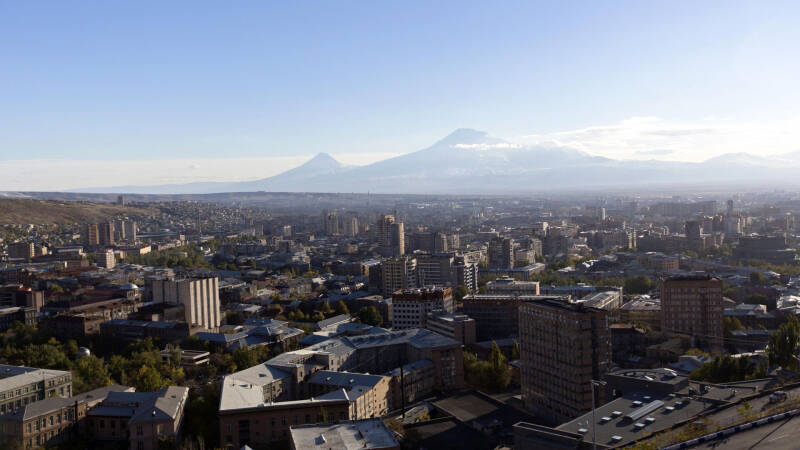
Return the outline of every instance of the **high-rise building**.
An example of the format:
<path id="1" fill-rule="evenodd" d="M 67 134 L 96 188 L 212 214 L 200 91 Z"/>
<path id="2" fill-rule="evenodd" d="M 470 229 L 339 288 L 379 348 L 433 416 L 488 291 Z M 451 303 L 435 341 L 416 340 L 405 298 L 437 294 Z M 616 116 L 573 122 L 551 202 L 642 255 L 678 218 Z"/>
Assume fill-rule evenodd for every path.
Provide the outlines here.
<path id="1" fill-rule="evenodd" d="M 452 289 L 448 287 L 427 287 L 416 289 L 410 289 L 394 292 L 392 296 L 392 306 L 393 314 L 392 329 L 426 328 L 428 313 L 435 311 L 440 311 L 445 314 L 450 314 L 454 312 Z"/>
<path id="2" fill-rule="evenodd" d="M 590 411 L 592 407 L 592 380 L 600 380 L 610 368 L 612 357 L 608 311 L 587 307 L 582 304 L 552 298 L 524 302 L 519 309 L 519 331 L 522 398 L 527 409 L 548 422 L 561 423 Z M 599 392 L 596 399 L 603 398 Z"/>
<path id="3" fill-rule="evenodd" d="M 339 234 L 339 220 L 337 212 L 333 211 L 329 211 L 331 212 L 324 213 L 323 217 L 324 221 L 324 230 L 326 235 L 333 236 Z"/>
<path id="4" fill-rule="evenodd" d="M 353 237 L 357 236 L 359 229 L 358 224 L 358 220 L 356 216 L 348 216 L 343 219 L 343 231 L 345 236 Z"/>
<path id="5" fill-rule="evenodd" d="M 83 237 L 85 245 L 90 246 L 99 246 L 99 226 L 96 224 L 87 224 L 84 229 L 84 235 Z"/>
<path id="6" fill-rule="evenodd" d="M 35 256 L 36 250 L 34 243 L 30 242 L 17 242 L 8 245 L 8 254 L 9 258 L 31 260 Z"/>
<path id="7" fill-rule="evenodd" d="M 392 232 L 391 225 L 395 223 L 395 216 L 386 214 L 380 217 L 377 224 L 377 237 L 378 243 L 380 247 L 389 248 L 392 244 Z"/>
<path id="8" fill-rule="evenodd" d="M 398 257 L 399 256 L 403 256 L 405 252 L 405 243 L 404 224 L 401 222 L 397 223 L 393 223 L 391 226 L 391 250 L 392 256 Z"/>
<path id="9" fill-rule="evenodd" d="M 123 222 L 123 233 L 124 239 L 130 242 L 135 242 L 137 239 L 137 223 L 131 220 L 127 220 Z"/>
<path id="10" fill-rule="evenodd" d="M 662 330 L 690 335 L 703 346 L 718 347 L 722 345 L 723 327 L 722 283 L 718 278 L 708 276 L 680 276 L 667 279 L 662 282 L 661 293 L 661 322 Z"/>
<path id="11" fill-rule="evenodd" d="M 196 278 L 176 280 L 164 279 L 152 279 L 152 298 L 154 303 L 163 303 L 182 304 L 185 308 L 185 321 L 190 324 L 200 326 L 209 330 L 216 330 L 220 325 L 221 320 L 218 278 L 214 277 Z"/>
<path id="12" fill-rule="evenodd" d="M 99 245 L 104 246 L 111 246 L 115 245 L 114 232 L 114 226 L 113 222 L 106 222 L 97 225 L 98 229 L 98 237 Z"/>
<path id="13" fill-rule="evenodd" d="M 488 264 L 490 268 L 514 268 L 514 240 L 510 238 L 495 237 L 489 241 L 488 252 Z"/>
<path id="14" fill-rule="evenodd" d="M 381 263 L 381 267 L 380 271 L 381 277 L 381 292 L 384 297 L 390 297 L 395 291 L 411 289 L 417 287 L 417 258 L 408 256 L 392 258 L 384 259 Z"/>

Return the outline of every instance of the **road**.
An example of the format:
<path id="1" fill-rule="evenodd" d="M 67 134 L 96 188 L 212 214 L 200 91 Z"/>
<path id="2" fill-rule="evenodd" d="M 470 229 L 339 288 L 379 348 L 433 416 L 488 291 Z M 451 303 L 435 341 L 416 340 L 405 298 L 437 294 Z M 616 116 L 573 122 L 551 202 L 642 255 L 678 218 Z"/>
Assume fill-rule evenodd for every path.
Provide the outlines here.
<path id="1" fill-rule="evenodd" d="M 785 420 L 755 428 L 732 435 L 727 438 L 714 441 L 694 448 L 700 449 L 749 450 L 794 450 L 800 448 L 800 416 L 795 416 Z"/>

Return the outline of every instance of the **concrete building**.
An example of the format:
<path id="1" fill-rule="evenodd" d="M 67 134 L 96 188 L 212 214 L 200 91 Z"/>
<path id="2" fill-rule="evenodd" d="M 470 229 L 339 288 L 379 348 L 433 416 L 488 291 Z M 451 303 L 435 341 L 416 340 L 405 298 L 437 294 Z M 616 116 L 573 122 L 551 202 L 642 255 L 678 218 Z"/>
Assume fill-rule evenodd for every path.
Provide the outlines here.
<path id="1" fill-rule="evenodd" d="M 98 231 L 98 244 L 102 246 L 111 246 L 115 245 L 114 224 L 113 222 L 105 222 L 97 225 Z"/>
<path id="2" fill-rule="evenodd" d="M 437 311 L 428 313 L 427 322 L 425 328 L 466 345 L 476 343 L 476 325 L 475 320 L 464 314 L 443 314 Z"/>
<path id="3" fill-rule="evenodd" d="M 722 346 L 723 327 L 722 282 L 717 278 L 709 276 L 680 276 L 670 278 L 662 281 L 661 294 L 661 327 L 662 331 L 686 334 L 692 337 L 700 345 L 711 347 L 718 347 Z"/>
<path id="4" fill-rule="evenodd" d="M 116 385 L 111 385 L 87 392 L 71 398 L 53 397 L 25 405 L 15 411 L 6 413 L 0 416 L 0 429 L 7 442 L 15 442 L 25 449 L 34 449 L 67 443 L 81 435 L 88 408 L 93 407 L 107 396 L 109 392 L 122 391 L 134 391 L 131 387 Z"/>
<path id="5" fill-rule="evenodd" d="M 84 229 L 83 238 L 84 244 L 90 247 L 97 246 L 100 244 L 99 235 L 99 228 L 97 224 L 87 224 Z"/>
<path id="6" fill-rule="evenodd" d="M 354 237 L 358 235 L 359 229 L 358 224 L 358 220 L 356 216 L 351 216 L 343 218 L 343 229 L 344 235 L 350 237 Z"/>
<path id="7" fill-rule="evenodd" d="M 489 241 L 488 250 L 488 266 L 491 268 L 498 268 L 502 269 L 513 268 L 515 267 L 514 247 L 514 240 L 510 238 L 495 237 Z"/>
<path id="8" fill-rule="evenodd" d="M 93 440 L 111 443 L 116 441 L 127 442 L 130 449 L 143 450 L 156 450 L 160 448 L 159 440 L 164 437 L 180 441 L 185 408 L 188 401 L 189 387 L 170 386 L 154 392 L 109 392 L 105 399 L 87 412 L 87 436 Z"/>
<path id="9" fill-rule="evenodd" d="M 417 289 L 409 289 L 393 292 L 392 299 L 393 319 L 392 323 L 393 329 L 426 328 L 428 313 L 435 311 L 441 311 L 447 314 L 454 312 L 452 289 L 448 287 L 428 287 Z"/>
<path id="10" fill-rule="evenodd" d="M 519 335 L 519 308 L 523 303 L 539 299 L 548 298 L 563 300 L 568 300 L 569 296 L 563 297 L 529 296 L 507 295 L 476 294 L 465 296 L 462 300 L 462 311 L 476 322 L 476 340 L 483 341 L 506 338 Z"/>
<path id="11" fill-rule="evenodd" d="M 403 256 L 383 260 L 380 267 L 381 283 L 381 292 L 384 297 L 390 297 L 395 291 L 402 290 L 412 289 L 417 287 L 417 258 L 409 256 Z"/>
<path id="12" fill-rule="evenodd" d="M 618 321 L 622 323 L 637 324 L 649 326 L 653 330 L 661 330 L 661 306 L 660 299 L 653 299 L 648 296 L 638 296 L 622 305 L 617 312 L 618 316 Z"/>
<path id="13" fill-rule="evenodd" d="M 501 277 L 489 282 L 486 284 L 487 294 L 506 295 L 528 296 L 533 295 L 540 295 L 539 282 L 531 281 L 518 281 L 510 277 Z"/>
<path id="14" fill-rule="evenodd" d="M 96 263 L 97 266 L 109 269 L 114 269 L 116 262 L 114 252 L 112 249 L 104 249 L 98 251 L 95 253 Z"/>
<path id="15" fill-rule="evenodd" d="M 292 450 L 314 450 L 322 447 L 345 450 L 375 449 L 386 450 L 400 450 L 400 445 L 394 437 L 393 432 L 379 419 L 367 419 L 355 421 L 346 421 L 333 424 L 305 425 L 291 426 L 290 431 L 290 443 Z"/>
<path id="16" fill-rule="evenodd" d="M 55 370 L 6 365 L 0 365 L 0 414 L 15 411 L 29 404 L 53 397 L 66 398 L 72 396 L 72 372 Z"/>
<path id="17" fill-rule="evenodd" d="M 392 256 L 396 257 L 403 256 L 405 252 L 405 239 L 404 224 L 401 222 L 391 224 L 391 252 Z"/>
<path id="18" fill-rule="evenodd" d="M 16 242 L 8 245 L 8 257 L 12 259 L 23 259 L 27 261 L 33 259 L 36 254 L 36 248 L 33 242 Z"/>
<path id="19" fill-rule="evenodd" d="M 611 368 L 612 352 L 607 311 L 557 299 L 537 299 L 523 303 L 519 310 L 519 329 L 521 386 L 523 401 L 527 409 L 548 422 L 559 423 L 572 419 L 592 409 L 592 389 L 591 380 L 602 380 L 603 375 Z"/>
<path id="20" fill-rule="evenodd" d="M 306 395 L 310 398 L 318 398 L 326 394 L 343 389 L 352 403 L 351 408 L 351 418 L 355 419 L 376 418 L 382 417 L 389 412 L 390 400 L 390 385 L 391 377 L 350 372 L 341 372 L 321 370 L 311 375 L 306 382 Z"/>
<path id="21" fill-rule="evenodd" d="M 219 293 L 219 280 L 215 277 L 207 278 L 190 278 L 177 280 L 163 279 L 152 279 L 152 297 L 154 303 L 163 303 L 182 304 L 185 308 L 185 321 L 193 326 L 198 326 L 213 331 L 219 328 L 221 321 L 221 317 Z"/>

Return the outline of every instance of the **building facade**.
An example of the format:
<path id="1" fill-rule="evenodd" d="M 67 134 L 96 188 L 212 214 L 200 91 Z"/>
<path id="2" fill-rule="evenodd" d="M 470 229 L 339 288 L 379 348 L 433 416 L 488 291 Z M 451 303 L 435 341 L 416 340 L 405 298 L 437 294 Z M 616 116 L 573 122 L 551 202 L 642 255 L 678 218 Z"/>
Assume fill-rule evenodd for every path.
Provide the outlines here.
<path id="1" fill-rule="evenodd" d="M 666 279 L 662 281 L 661 294 L 661 327 L 662 331 L 686 334 L 692 337 L 699 346 L 718 347 L 722 345 L 724 317 L 722 299 L 722 282 L 717 278 L 709 276 L 681 276 Z"/>

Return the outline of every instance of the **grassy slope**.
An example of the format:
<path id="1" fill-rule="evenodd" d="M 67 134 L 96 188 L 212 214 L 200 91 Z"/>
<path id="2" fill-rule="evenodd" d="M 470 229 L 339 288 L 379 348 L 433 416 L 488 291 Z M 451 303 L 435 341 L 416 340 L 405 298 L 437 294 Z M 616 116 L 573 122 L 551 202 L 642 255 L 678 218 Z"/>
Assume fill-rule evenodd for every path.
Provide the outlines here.
<path id="1" fill-rule="evenodd" d="M 25 199 L 0 199 L 0 224 L 40 224 L 86 222 L 95 222 L 109 219 L 118 214 L 131 215 L 150 214 L 152 210 L 118 205 L 76 202 L 49 201 Z"/>

